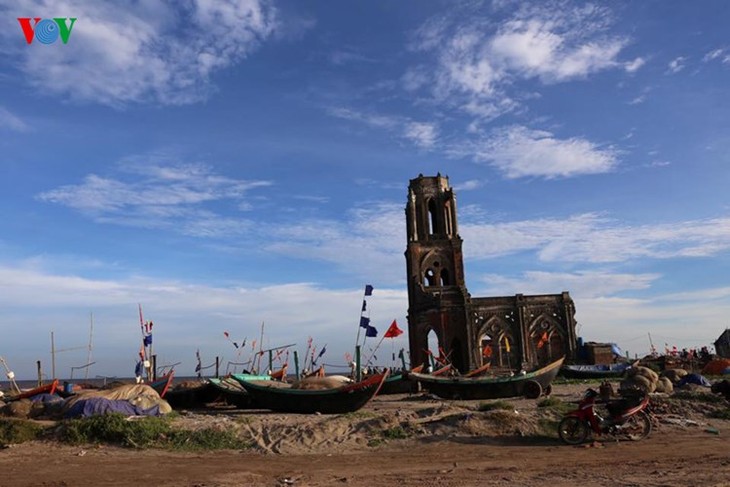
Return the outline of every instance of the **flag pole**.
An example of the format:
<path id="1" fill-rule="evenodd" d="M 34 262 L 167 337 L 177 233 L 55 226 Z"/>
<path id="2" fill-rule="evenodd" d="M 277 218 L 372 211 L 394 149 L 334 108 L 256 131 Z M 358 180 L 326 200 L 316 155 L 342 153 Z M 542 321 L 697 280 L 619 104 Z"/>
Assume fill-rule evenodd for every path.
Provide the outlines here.
<path id="1" fill-rule="evenodd" d="M 359 342 L 360 335 L 362 326 L 361 325 L 362 321 L 363 313 L 367 310 L 368 314 L 368 318 L 369 316 L 369 309 L 363 309 L 361 308 L 360 322 L 358 324 L 358 329 L 355 346 L 357 347 Z M 368 285 L 366 285 L 365 290 L 363 296 L 363 303 L 366 307 L 366 299 L 367 295 Z"/>
<path id="2" fill-rule="evenodd" d="M 381 338 L 381 339 L 376 346 L 375 349 L 373 349 L 368 359 L 365 363 L 365 367 L 367 367 L 369 364 L 372 358 L 379 347 L 382 343 L 385 338 L 386 338 L 384 333 L 383 335 Z"/>

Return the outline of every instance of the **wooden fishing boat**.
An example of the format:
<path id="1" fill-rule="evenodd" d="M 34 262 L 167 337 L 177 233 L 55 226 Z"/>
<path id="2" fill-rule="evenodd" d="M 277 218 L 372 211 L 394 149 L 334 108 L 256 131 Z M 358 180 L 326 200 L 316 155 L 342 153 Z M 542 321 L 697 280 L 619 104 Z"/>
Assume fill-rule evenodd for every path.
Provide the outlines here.
<path id="1" fill-rule="evenodd" d="M 631 364 L 627 363 L 620 363 L 616 364 L 577 365 L 563 365 L 559 374 L 566 378 L 581 379 L 592 379 L 617 378 L 622 376 L 627 370 L 631 368 Z"/>
<path id="2" fill-rule="evenodd" d="M 418 391 L 418 383 L 408 379 L 407 372 L 400 372 L 388 376 L 381 387 L 377 395 L 406 394 L 413 393 Z M 409 372 L 421 372 L 423 368 L 423 364 L 414 368 Z"/>
<path id="3" fill-rule="evenodd" d="M 549 392 L 552 381 L 556 376 L 564 360 L 564 357 L 544 367 L 530 372 L 520 373 L 510 376 L 480 376 L 476 377 L 450 376 L 435 376 L 430 374 L 414 373 L 409 373 L 408 377 L 412 380 L 418 381 L 424 389 L 439 397 L 447 399 L 488 399 L 524 396 L 530 398 L 536 398 Z"/>
<path id="4" fill-rule="evenodd" d="M 242 381 L 249 380 L 256 380 L 265 381 L 270 380 L 270 377 L 265 375 L 241 374 L 235 374 L 231 376 L 222 378 L 213 378 L 209 379 L 210 384 L 214 387 L 227 404 L 240 409 L 250 409 L 255 407 L 251 396 L 242 385 Z"/>
<path id="5" fill-rule="evenodd" d="M 164 398 L 166 394 L 172 383 L 174 376 L 174 370 L 172 370 L 164 375 L 157 378 L 149 383 L 148 385 L 154 389 L 159 394 L 161 398 Z"/>
<path id="6" fill-rule="evenodd" d="M 178 384 L 168 389 L 165 398 L 173 409 L 192 409 L 203 408 L 207 404 L 215 401 L 220 395 L 214 386 L 206 379 L 203 380 L 189 381 Z"/>
<path id="7" fill-rule="evenodd" d="M 274 380 L 285 381 L 288 367 L 288 364 L 285 363 L 279 370 L 273 371 L 272 371 L 269 375 L 273 381 Z"/>
<path id="8" fill-rule="evenodd" d="M 279 412 L 309 414 L 315 413 L 328 414 L 338 414 L 356 411 L 361 408 L 375 396 L 385 380 L 388 376 L 388 370 L 384 373 L 373 375 L 359 382 L 347 384 L 338 387 L 325 389 L 300 389 L 275 381 L 246 381 L 241 384 L 251 396 L 257 407 Z"/>
<path id="9" fill-rule="evenodd" d="M 59 382 L 58 379 L 54 379 L 53 381 L 47 384 L 31 389 L 23 390 L 18 394 L 11 396 L 10 395 L 5 398 L 6 401 L 10 401 L 28 398 L 41 394 L 54 394 L 58 387 Z"/>

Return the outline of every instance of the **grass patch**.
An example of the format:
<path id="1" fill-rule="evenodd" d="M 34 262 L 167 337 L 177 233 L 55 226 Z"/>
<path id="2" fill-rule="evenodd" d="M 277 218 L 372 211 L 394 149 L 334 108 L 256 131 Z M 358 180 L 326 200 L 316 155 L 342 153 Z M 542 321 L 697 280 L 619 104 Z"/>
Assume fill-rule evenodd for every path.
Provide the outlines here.
<path id="1" fill-rule="evenodd" d="M 24 420 L 0 419 L 0 444 L 4 445 L 11 444 L 16 444 L 37 439 L 44 433 L 45 428 L 33 422 Z"/>
<path id="2" fill-rule="evenodd" d="M 487 403 L 481 403 L 477 406 L 477 410 L 481 412 L 493 411 L 498 410 L 507 410 L 511 411 L 515 409 L 513 404 L 506 401 L 499 400 Z"/>
<path id="3" fill-rule="evenodd" d="M 379 438 L 373 438 L 368 440 L 367 446 L 375 448 L 384 444 L 384 440 L 383 440 Z"/>
<path id="4" fill-rule="evenodd" d="M 575 409 L 577 405 L 563 401 L 554 397 L 548 397 L 538 402 L 537 405 L 538 408 L 543 408 L 551 410 L 563 415 L 566 413 Z"/>
<path id="5" fill-rule="evenodd" d="M 129 421 L 121 414 L 115 413 L 70 420 L 61 425 L 59 439 L 64 442 L 72 444 L 95 444 L 104 443 L 135 448 L 163 448 L 177 450 L 201 450 L 234 449 L 246 448 L 250 446 L 245 442 L 237 438 L 234 432 L 228 431 L 222 431 L 210 428 L 193 431 L 189 430 L 174 430 L 169 419 L 162 417 L 146 417 L 142 419 Z"/>
<path id="6" fill-rule="evenodd" d="M 538 432 L 540 436 L 552 438 L 558 438 L 558 427 L 560 420 L 556 420 L 545 418 L 540 418 L 538 421 Z"/>
<path id="7" fill-rule="evenodd" d="M 360 410 L 343 414 L 342 417 L 349 420 L 357 420 L 370 419 L 378 417 L 378 414 L 370 411 L 364 411 Z"/>
<path id="8" fill-rule="evenodd" d="M 723 409 L 715 411 L 709 414 L 709 416 L 716 419 L 729 420 L 730 420 L 730 408 L 725 408 L 727 409 Z"/>
<path id="9" fill-rule="evenodd" d="M 391 428 L 386 429 L 381 432 L 381 436 L 386 439 L 389 440 L 404 439 L 408 438 L 408 434 L 404 428 L 400 426 L 396 426 Z"/>

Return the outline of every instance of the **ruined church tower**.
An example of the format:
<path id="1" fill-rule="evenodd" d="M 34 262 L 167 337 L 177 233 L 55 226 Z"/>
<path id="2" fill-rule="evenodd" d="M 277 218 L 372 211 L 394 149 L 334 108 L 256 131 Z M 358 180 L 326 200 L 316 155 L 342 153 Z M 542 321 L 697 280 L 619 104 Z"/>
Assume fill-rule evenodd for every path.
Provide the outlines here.
<path id="1" fill-rule="evenodd" d="M 502 296 L 498 297 L 472 297 L 466 288 L 462 249 L 462 240 L 458 232 L 456 198 L 447 178 L 438 174 L 434 178 L 421 175 L 410 181 L 405 211 L 407 235 L 406 260 L 409 307 L 408 320 L 410 358 L 412 368 L 429 362 L 428 333 L 435 332 L 440 350 L 431 353 L 440 353 L 462 373 L 489 363 L 496 368 L 529 369 L 544 365 L 563 357 L 570 361 L 576 356 L 575 306 L 567 291 L 556 294 Z"/>
<path id="2" fill-rule="evenodd" d="M 449 185 L 448 178 L 439 174 L 434 177 L 420 176 L 410 181 L 406 210 L 407 244 L 406 253 L 409 305 L 408 315 L 411 362 L 414 366 L 428 361 L 428 335 L 430 331 L 435 332 L 440 346 L 453 364 L 461 370 L 469 370 L 468 350 L 472 348 L 469 338 L 465 303 L 468 295 L 465 285 L 462 249 L 462 240 L 458 233 L 455 195 Z"/>

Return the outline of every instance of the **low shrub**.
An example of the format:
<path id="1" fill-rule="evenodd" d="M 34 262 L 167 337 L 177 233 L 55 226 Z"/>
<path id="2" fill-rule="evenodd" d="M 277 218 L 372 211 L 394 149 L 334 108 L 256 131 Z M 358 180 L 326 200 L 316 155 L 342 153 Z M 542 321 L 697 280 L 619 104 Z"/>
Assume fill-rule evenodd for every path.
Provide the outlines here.
<path id="1" fill-rule="evenodd" d="M 481 403 L 477 406 L 477 410 L 483 412 L 498 410 L 507 410 L 511 411 L 515 409 L 514 405 L 506 401 L 498 400 L 493 402 L 485 403 Z"/>
<path id="2" fill-rule="evenodd" d="M 130 421 L 123 415 L 115 413 L 95 416 L 87 418 L 69 420 L 61 425 L 59 433 L 59 439 L 70 444 L 99 443 L 107 443 L 126 447 L 141 448 L 162 448 L 188 450 L 243 449 L 251 446 L 237 437 L 234 431 L 209 428 L 197 430 L 176 430 L 171 427 L 170 419 L 162 417 L 147 417 Z"/>
<path id="3" fill-rule="evenodd" d="M 14 419 L 0 419 L 0 444 L 4 445 L 11 444 L 16 444 L 37 439 L 44 433 L 45 428 L 38 424 L 31 421 Z"/>
<path id="4" fill-rule="evenodd" d="M 383 430 L 381 434 L 383 438 L 391 440 L 398 439 L 404 439 L 408 438 L 408 434 L 404 428 L 400 426 L 396 426 Z"/>

